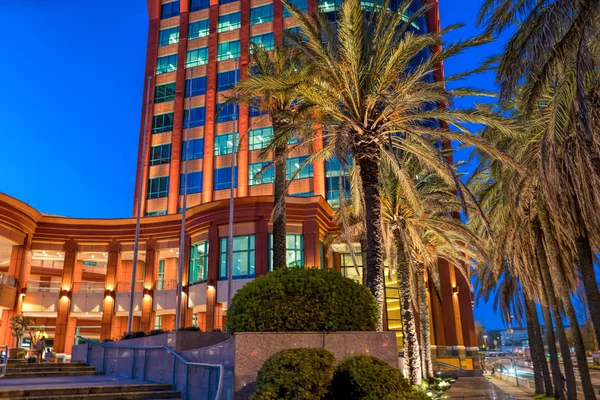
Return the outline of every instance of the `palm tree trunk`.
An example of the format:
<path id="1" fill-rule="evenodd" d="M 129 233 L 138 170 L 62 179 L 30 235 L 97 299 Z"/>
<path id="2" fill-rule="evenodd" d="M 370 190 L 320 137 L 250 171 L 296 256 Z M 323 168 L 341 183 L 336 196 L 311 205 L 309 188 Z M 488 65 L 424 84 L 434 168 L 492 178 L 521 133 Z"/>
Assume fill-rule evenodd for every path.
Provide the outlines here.
<path id="1" fill-rule="evenodd" d="M 426 283 L 424 278 L 425 272 L 424 268 L 419 268 L 416 275 L 419 306 L 419 316 L 421 339 L 421 354 L 423 378 L 428 379 L 433 377 L 433 371 L 431 355 L 431 336 L 429 314 L 429 309 L 427 295 Z"/>
<path id="2" fill-rule="evenodd" d="M 553 397 L 552 383 L 545 355 L 543 344 L 539 327 L 539 321 L 535 321 L 538 318 L 535 304 L 525 293 L 524 295 L 526 320 L 531 354 L 533 363 L 535 386 L 536 394 L 544 394 L 548 397 Z"/>
<path id="3" fill-rule="evenodd" d="M 382 234 L 381 215 L 381 208 L 379 174 L 379 167 L 381 156 L 379 147 L 374 143 L 359 142 L 353 146 L 353 155 L 359 167 L 365 205 L 365 229 L 367 233 L 367 252 L 366 256 L 367 264 L 367 270 L 366 285 L 375 297 L 379 312 L 378 330 L 383 331 L 384 283 L 384 251 Z"/>
<path id="4" fill-rule="evenodd" d="M 587 235 L 583 235 L 576 238 L 576 246 L 578 259 L 578 263 L 582 281 L 586 295 L 591 318 L 593 324 L 596 337 L 596 341 L 600 344 L 600 290 L 599 292 L 593 264 L 594 259 L 589 239 Z"/>
<path id="5" fill-rule="evenodd" d="M 399 227 L 394 228 L 394 238 L 397 254 L 397 277 L 401 308 L 403 337 L 405 350 L 405 361 L 408 372 L 408 379 L 412 385 L 421 385 L 422 379 L 419 345 L 411 295 L 411 279 L 410 266 L 405 251 L 404 240 Z"/>
<path id="6" fill-rule="evenodd" d="M 361 249 L 362 272 L 363 276 L 362 275 L 362 280 L 363 286 L 367 287 L 367 237 L 366 233 L 363 228 L 363 230 L 360 235 L 359 241 Z"/>
<path id="7" fill-rule="evenodd" d="M 570 296 L 567 283 L 561 268 L 561 261 L 558 251 L 558 245 L 554 237 L 549 217 L 544 204 L 540 204 L 538 209 L 542 232 L 545 240 L 547 259 L 550 271 L 548 272 L 554 288 L 556 288 L 569 323 L 575 350 L 576 360 L 579 371 L 582 388 L 586 399 L 595 399 L 594 389 L 591 381 L 584 344 L 575 311 Z M 573 395 L 576 399 L 576 393 L 568 388 L 569 399 Z M 555 315 L 555 319 L 560 319 L 560 315 Z M 565 362 L 565 371 L 567 366 Z"/>
<path id="8" fill-rule="evenodd" d="M 274 213 L 273 226 L 273 269 L 284 268 L 287 266 L 286 257 L 286 203 L 285 199 L 286 193 L 286 160 L 285 156 L 286 150 L 286 146 L 278 146 L 275 150 L 275 170 L 274 193 L 274 206 L 276 209 Z"/>

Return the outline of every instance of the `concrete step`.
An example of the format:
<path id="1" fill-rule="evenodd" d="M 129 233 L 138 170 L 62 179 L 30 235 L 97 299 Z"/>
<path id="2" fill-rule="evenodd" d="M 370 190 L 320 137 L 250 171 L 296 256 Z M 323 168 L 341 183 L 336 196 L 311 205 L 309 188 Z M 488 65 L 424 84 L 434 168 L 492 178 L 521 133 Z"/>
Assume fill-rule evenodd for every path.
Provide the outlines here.
<path id="1" fill-rule="evenodd" d="M 46 377 L 85 376 L 98 375 L 102 372 L 94 370 L 93 368 L 89 370 L 60 370 L 38 371 L 7 371 L 4 378 L 8 378 L 12 379 L 17 378 L 33 378 Z"/>
<path id="2" fill-rule="evenodd" d="M 70 371 L 85 370 L 94 369 L 94 366 L 89 366 L 81 365 L 73 366 L 66 364 L 56 364 L 48 366 L 43 366 L 31 367 L 19 366 L 7 367 L 6 372 L 27 372 L 62 371 Z"/>
<path id="3" fill-rule="evenodd" d="M 92 386 L 73 388 L 28 389 L 12 390 L 0 390 L 0 400 L 11 399 L 44 399 L 48 400 L 69 399 L 85 399 L 89 398 L 96 399 L 114 400 L 119 399 L 166 399 L 181 398 L 179 392 L 171 389 L 171 385 L 165 384 L 149 384 L 141 383 L 138 385 L 116 385 Z"/>
<path id="4" fill-rule="evenodd" d="M 33 363 L 35 364 L 21 363 L 7 364 L 7 369 L 16 369 L 14 368 L 23 369 L 38 369 L 45 368 L 66 367 L 71 368 L 84 367 L 87 365 L 83 362 L 65 363 L 43 363 Z"/>

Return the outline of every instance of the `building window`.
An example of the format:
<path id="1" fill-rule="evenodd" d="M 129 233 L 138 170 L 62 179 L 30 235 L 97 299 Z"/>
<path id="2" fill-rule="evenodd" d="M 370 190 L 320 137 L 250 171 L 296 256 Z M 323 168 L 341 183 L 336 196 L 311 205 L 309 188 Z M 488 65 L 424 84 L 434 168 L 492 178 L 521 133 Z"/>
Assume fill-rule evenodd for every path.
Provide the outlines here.
<path id="1" fill-rule="evenodd" d="M 153 199 L 166 197 L 168 196 L 169 180 L 168 176 L 152 178 L 148 179 L 148 188 L 147 199 Z"/>
<path id="2" fill-rule="evenodd" d="M 270 163 L 264 162 L 259 162 L 257 163 L 253 163 L 249 165 L 249 185 L 254 185 L 265 184 L 274 182 L 274 168 L 272 164 L 267 168 L 263 170 L 264 167 Z"/>
<path id="3" fill-rule="evenodd" d="M 202 192 L 203 171 L 197 171 L 195 172 L 189 172 L 187 175 L 187 194 L 200 193 Z M 180 174 L 180 189 L 179 194 L 182 195 L 184 194 L 185 178 L 185 174 Z"/>
<path id="4" fill-rule="evenodd" d="M 289 3 L 296 8 L 302 11 L 303 12 L 307 12 L 308 10 L 307 0 L 290 0 Z M 289 17 L 291 17 L 291 14 L 287 7 L 284 4 L 283 9 L 283 16 L 284 18 Z"/>
<path id="5" fill-rule="evenodd" d="M 343 0 L 318 0 L 318 11 L 322 13 L 334 12 L 338 10 L 341 5 Z"/>
<path id="6" fill-rule="evenodd" d="M 304 241 L 303 234 L 286 234 L 286 261 L 287 267 L 304 267 Z M 269 233 L 269 271 L 273 271 L 273 235 Z"/>
<path id="7" fill-rule="evenodd" d="M 231 189 L 231 167 L 225 167 L 221 168 L 214 169 L 214 180 L 213 184 L 214 190 Z M 237 167 L 235 167 L 234 174 L 234 187 L 237 187 L 237 176 L 238 174 Z"/>
<path id="8" fill-rule="evenodd" d="M 185 97 L 191 97 L 206 94 L 206 76 L 201 76 L 196 78 L 186 80 L 186 88 Z"/>
<path id="9" fill-rule="evenodd" d="M 189 111 L 188 109 L 184 110 L 184 117 L 183 126 L 184 128 L 202 126 L 205 124 L 205 109 L 204 105 L 199 107 L 193 108 Z M 190 115 L 188 119 L 188 114 Z"/>
<path id="10" fill-rule="evenodd" d="M 187 150 L 187 141 L 182 141 L 182 149 L 181 160 L 186 161 L 189 155 L 189 160 L 199 159 L 203 158 L 204 152 L 204 138 L 199 138 L 197 139 L 193 139 L 189 141 L 190 145 L 189 153 Z"/>
<path id="11" fill-rule="evenodd" d="M 167 210 L 158 210 L 156 211 L 146 212 L 145 216 L 160 216 L 165 215 L 167 214 Z"/>
<path id="12" fill-rule="evenodd" d="M 264 128 L 259 128 L 251 130 L 249 136 L 249 150 L 259 150 L 265 148 L 271 141 L 273 137 L 273 127 L 262 127 Z"/>
<path id="13" fill-rule="evenodd" d="M 222 0 L 219 2 L 219 6 L 220 5 L 228 4 L 239 0 Z"/>
<path id="14" fill-rule="evenodd" d="M 156 315 L 155 318 L 154 329 L 157 330 L 161 329 L 162 323 L 162 315 Z"/>
<path id="15" fill-rule="evenodd" d="M 165 19 L 180 15 L 180 4 L 179 0 L 178 0 L 162 4 L 161 9 L 161 19 Z"/>
<path id="16" fill-rule="evenodd" d="M 173 127 L 173 120 L 174 112 L 169 113 L 161 114 L 153 116 L 152 129 L 152 133 L 161 133 L 171 131 Z"/>
<path id="17" fill-rule="evenodd" d="M 188 31 L 188 39 L 193 39 L 208 36 L 210 28 L 209 25 L 209 19 L 203 19 L 205 20 L 196 21 L 189 24 Z"/>
<path id="18" fill-rule="evenodd" d="M 192 326 L 197 327 L 198 325 L 198 314 L 196 313 L 194 313 L 192 317 Z"/>
<path id="19" fill-rule="evenodd" d="M 178 43 L 179 39 L 179 27 L 177 26 L 161 30 L 159 33 L 159 43 L 158 41 L 159 46 L 165 46 Z"/>
<path id="20" fill-rule="evenodd" d="M 255 274 L 255 235 L 248 235 L 246 236 L 239 236 L 233 237 L 233 258 L 232 279 L 254 278 Z M 229 278 L 227 269 L 228 263 L 228 238 L 220 238 L 220 255 L 219 278 L 221 280 Z"/>
<path id="21" fill-rule="evenodd" d="M 150 165 L 152 166 L 165 164 L 170 163 L 171 157 L 171 143 L 160 145 L 152 146 L 150 152 Z"/>
<path id="22" fill-rule="evenodd" d="M 335 208 L 339 208 L 340 194 L 340 184 L 344 192 L 344 196 L 347 200 L 350 196 L 350 183 L 346 174 L 346 172 L 337 158 L 332 158 L 329 160 L 325 161 L 326 181 L 326 199 L 331 206 Z"/>
<path id="23" fill-rule="evenodd" d="M 164 280 L 165 260 L 159 260 L 159 263 L 157 277 L 157 290 L 163 290 L 164 286 Z"/>
<path id="24" fill-rule="evenodd" d="M 226 134 L 216 135 L 214 141 L 214 154 L 215 156 L 231 154 L 233 149 L 234 140 L 235 140 L 236 148 L 238 143 L 239 137 L 238 133 L 235 133 L 235 138 L 232 132 Z"/>
<path id="25" fill-rule="evenodd" d="M 251 8 L 250 13 L 250 24 L 253 25 L 271 21 L 273 20 L 273 4 L 268 4 L 262 6 Z"/>
<path id="26" fill-rule="evenodd" d="M 201 10 L 205 9 L 210 7 L 210 1 L 208 0 L 191 0 L 190 5 L 190 12 Z"/>
<path id="27" fill-rule="evenodd" d="M 308 191 L 308 192 L 291 193 L 287 194 L 290 196 L 299 197 L 309 197 L 314 196 L 314 192 L 312 191 Z"/>
<path id="28" fill-rule="evenodd" d="M 174 71 L 177 69 L 177 54 L 167 55 L 168 56 L 159 57 L 157 60 L 157 64 L 156 73 L 157 75 L 166 73 Z"/>
<path id="29" fill-rule="evenodd" d="M 208 47 L 198 48 L 199 49 L 188 50 L 187 54 L 186 63 L 186 68 L 188 68 L 207 64 L 208 58 Z"/>
<path id="30" fill-rule="evenodd" d="M 166 102 L 174 100 L 175 96 L 176 88 L 176 83 L 174 82 L 161 85 L 157 85 L 155 88 L 154 101 L 155 104 Z"/>
<path id="31" fill-rule="evenodd" d="M 224 60 L 238 58 L 240 55 L 240 40 L 233 40 L 235 41 L 224 42 L 218 44 L 217 53 L 217 61 L 222 61 Z"/>
<path id="32" fill-rule="evenodd" d="M 253 36 L 250 38 L 251 48 L 250 46 L 250 51 L 252 51 L 252 45 L 260 46 L 264 47 L 265 50 L 273 50 L 274 48 L 274 34 L 275 33 L 271 32 L 269 33 Z"/>
<path id="33" fill-rule="evenodd" d="M 255 117 L 263 115 L 266 115 L 268 112 L 260 107 L 261 105 L 261 99 L 259 98 L 254 98 L 251 100 L 251 104 L 249 107 L 249 117 Z"/>
<path id="34" fill-rule="evenodd" d="M 218 32 L 222 32 L 237 29 L 241 27 L 241 13 L 239 12 L 235 12 L 219 16 L 218 23 Z"/>
<path id="35" fill-rule="evenodd" d="M 217 91 L 222 91 L 231 89 L 240 78 L 240 73 L 239 69 L 221 72 L 217 74 Z"/>
<path id="36" fill-rule="evenodd" d="M 238 111 L 238 106 L 233 103 L 226 102 L 224 103 L 217 103 L 216 108 L 218 113 L 216 118 L 216 122 L 218 123 L 230 121 L 237 119 Z"/>
<path id="37" fill-rule="evenodd" d="M 299 156 L 301 157 L 288 158 L 286 161 L 286 179 L 291 180 L 302 165 L 308 158 L 308 156 Z M 312 178 L 313 176 L 313 167 L 311 162 L 303 167 L 301 171 L 295 176 L 295 179 Z"/>
<path id="38" fill-rule="evenodd" d="M 208 276 L 208 253 L 209 249 L 207 240 L 199 243 L 192 245 L 190 252 L 189 279 L 190 284 L 206 281 Z"/>

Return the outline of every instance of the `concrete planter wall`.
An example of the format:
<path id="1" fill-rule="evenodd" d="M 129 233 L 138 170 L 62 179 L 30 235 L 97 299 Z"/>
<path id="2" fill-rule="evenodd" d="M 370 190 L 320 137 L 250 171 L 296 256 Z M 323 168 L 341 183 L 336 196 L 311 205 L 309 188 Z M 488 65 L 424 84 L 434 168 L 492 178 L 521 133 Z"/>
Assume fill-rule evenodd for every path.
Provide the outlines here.
<path id="1" fill-rule="evenodd" d="M 246 399 L 255 389 L 257 375 L 264 362 L 271 356 L 282 350 L 292 348 L 323 348 L 333 354 L 337 363 L 348 357 L 363 354 L 377 357 L 397 368 L 399 367 L 398 360 L 398 351 L 395 332 L 339 332 L 325 333 L 321 332 L 273 333 L 256 333 L 246 332 L 234 334 L 235 347 L 234 376 L 235 388 L 235 399 Z"/>

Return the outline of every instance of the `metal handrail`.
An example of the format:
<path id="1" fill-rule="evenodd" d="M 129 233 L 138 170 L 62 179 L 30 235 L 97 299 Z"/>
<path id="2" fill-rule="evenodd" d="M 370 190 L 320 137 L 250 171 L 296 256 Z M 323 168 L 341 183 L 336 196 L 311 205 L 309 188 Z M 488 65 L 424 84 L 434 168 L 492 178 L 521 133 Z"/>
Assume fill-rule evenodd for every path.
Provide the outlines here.
<path id="1" fill-rule="evenodd" d="M 443 370 L 441 369 L 444 368 L 444 370 L 465 370 L 462 367 L 447 363 L 438 361 L 434 363 L 438 368 L 439 370 Z"/>
<path id="2" fill-rule="evenodd" d="M 177 289 L 177 279 L 160 279 L 155 281 L 153 286 L 155 290 L 168 290 Z"/>
<path id="3" fill-rule="evenodd" d="M 44 292 L 59 293 L 61 289 L 61 282 L 55 281 L 49 281 L 29 280 L 27 283 L 27 290 L 30 292 Z"/>
<path id="4" fill-rule="evenodd" d="M 193 362 L 187 360 L 181 355 L 172 349 L 166 346 L 118 346 L 102 343 L 77 335 L 78 339 L 88 343 L 88 354 L 90 350 L 90 344 L 100 345 L 104 349 L 108 348 L 117 349 L 144 350 L 144 361 L 146 358 L 146 350 L 154 350 L 163 349 L 172 354 L 176 358 L 183 362 L 186 367 L 185 386 L 184 398 L 187 398 L 189 382 L 189 365 L 194 366 L 219 369 L 219 382 L 215 399 L 216 400 L 220 400 L 223 387 L 224 369 L 222 364 L 213 364 Z M 102 366 L 102 373 L 104 373 L 104 368 L 106 355 L 106 351 L 103 349 Z M 172 379 L 172 385 L 174 386 L 176 382 L 175 375 L 176 370 L 174 365 Z M 146 377 L 146 363 L 144 362 L 143 376 Z M 132 360 L 135 361 L 135 352 L 132 355 Z M 88 357 L 88 364 L 89 362 L 89 355 Z"/>
<path id="5" fill-rule="evenodd" d="M 4 376 L 6 372 L 6 368 L 8 357 L 8 345 L 4 345 L 6 346 L 0 346 L 0 348 L 4 348 L 4 352 L 0 355 L 0 378 L 4 377 Z"/>
<path id="6" fill-rule="evenodd" d="M 73 293 L 103 293 L 105 290 L 105 282 L 94 282 L 82 281 L 73 283 Z"/>

